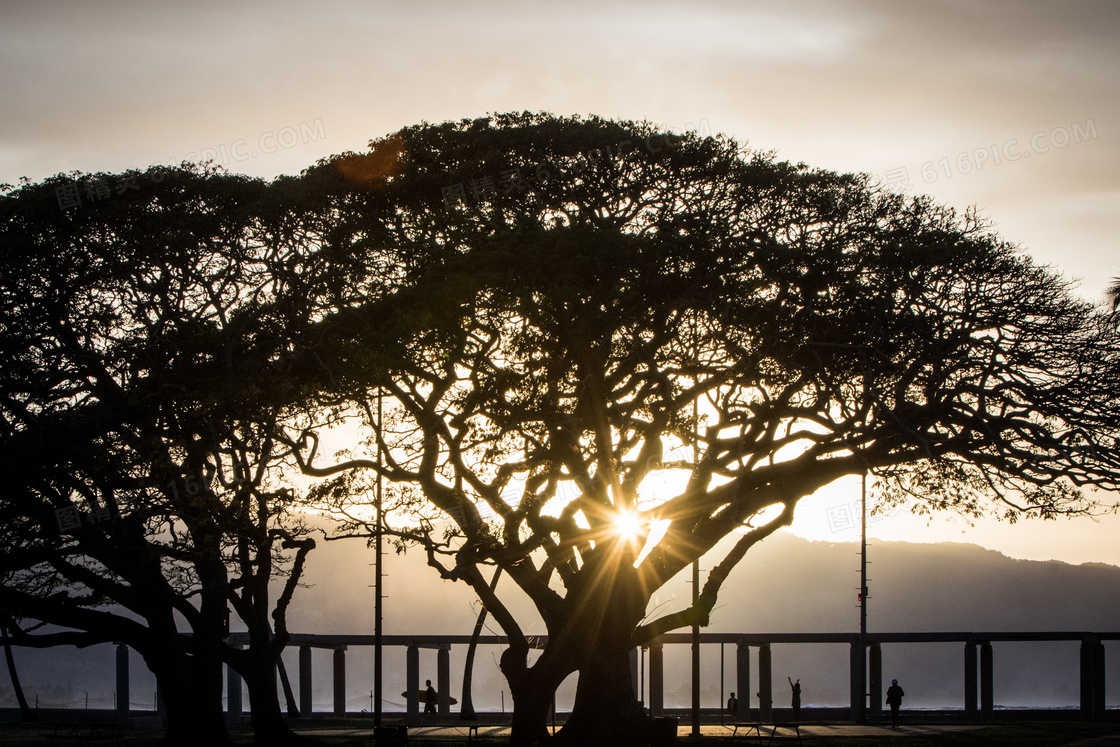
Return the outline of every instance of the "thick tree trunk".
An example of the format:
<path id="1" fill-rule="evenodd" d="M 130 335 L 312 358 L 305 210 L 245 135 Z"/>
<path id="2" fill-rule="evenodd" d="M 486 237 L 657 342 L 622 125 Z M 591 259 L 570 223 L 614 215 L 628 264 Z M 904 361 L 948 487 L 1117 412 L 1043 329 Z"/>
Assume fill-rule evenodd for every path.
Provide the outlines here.
<path id="1" fill-rule="evenodd" d="M 651 722 L 637 700 L 633 687 L 629 656 L 626 650 L 614 646 L 613 650 L 598 649 L 580 669 L 574 706 L 569 720 L 556 736 L 556 743 L 562 745 L 577 745 L 589 747 L 633 747 L 650 744 Z"/>
<path id="2" fill-rule="evenodd" d="M 568 647 L 578 666 L 579 677 L 576 698 L 570 718 L 555 738 L 558 744 L 586 747 L 625 747 L 650 744 L 651 724 L 637 700 L 632 683 L 629 656 L 634 631 L 643 616 L 648 596 L 642 589 L 633 566 L 627 562 L 617 562 L 618 549 L 605 546 L 588 559 L 582 572 L 583 584 L 573 588 L 575 605 L 580 614 L 573 617 L 557 637 L 557 644 Z"/>
<path id="3" fill-rule="evenodd" d="M 309 740 L 294 733 L 284 719 L 279 700 L 274 666 L 260 660 L 255 657 L 250 657 L 248 666 L 239 672 L 244 680 L 248 691 L 255 742 L 259 745 L 277 745 L 306 744 Z"/>
<path id="4" fill-rule="evenodd" d="M 548 718 L 557 685 L 550 685 L 541 677 L 532 675 L 521 678 L 516 685 L 510 682 L 513 705 L 513 712 L 510 743 L 511 747 L 531 747 L 548 744 L 552 738 L 547 729 Z"/>
<path id="5" fill-rule="evenodd" d="M 222 667 L 219 659 L 211 661 L 176 653 L 161 652 L 145 655 L 145 661 L 156 677 L 166 710 L 167 718 L 166 744 L 175 747 L 196 747 L 200 745 L 229 745 L 230 741 L 222 707 Z"/>
<path id="6" fill-rule="evenodd" d="M 528 648 L 512 647 L 502 653 L 500 665 L 510 687 L 513 700 L 513 713 L 510 744 L 514 747 L 533 747 L 550 743 L 552 738 L 547 728 L 549 712 L 557 689 L 567 675 L 574 671 L 574 666 L 551 646 L 544 651 L 533 667 L 526 667 Z"/>

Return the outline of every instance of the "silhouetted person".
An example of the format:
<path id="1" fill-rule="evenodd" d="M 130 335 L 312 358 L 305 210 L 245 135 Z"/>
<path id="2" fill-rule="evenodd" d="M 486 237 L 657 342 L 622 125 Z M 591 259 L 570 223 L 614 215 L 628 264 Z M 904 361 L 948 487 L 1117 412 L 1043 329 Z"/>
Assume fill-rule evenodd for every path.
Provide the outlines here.
<path id="1" fill-rule="evenodd" d="M 437 694 L 433 687 L 430 679 L 426 681 L 425 708 L 425 714 L 437 714 Z"/>
<path id="2" fill-rule="evenodd" d="M 729 714 L 733 717 L 737 717 L 737 704 L 738 702 L 734 692 L 731 692 L 726 707 Z"/>
<path id="3" fill-rule="evenodd" d="M 903 690 L 898 684 L 898 679 L 892 679 L 892 683 L 886 693 L 886 704 L 891 708 L 892 728 L 897 728 L 899 725 L 899 711 L 902 699 L 905 694 Z"/>
<path id="4" fill-rule="evenodd" d="M 792 692 L 791 705 L 793 712 L 793 718 L 794 722 L 799 723 L 800 719 L 801 693 L 801 688 L 799 678 L 795 684 L 787 675 L 787 681 L 790 682 Z"/>

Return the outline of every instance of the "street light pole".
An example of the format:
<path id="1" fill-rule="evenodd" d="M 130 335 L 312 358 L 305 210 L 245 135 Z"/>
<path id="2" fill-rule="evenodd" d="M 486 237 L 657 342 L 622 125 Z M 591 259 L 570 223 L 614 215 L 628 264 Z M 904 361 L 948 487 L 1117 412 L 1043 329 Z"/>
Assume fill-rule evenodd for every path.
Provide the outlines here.
<path id="1" fill-rule="evenodd" d="M 692 723 L 691 736 L 697 738 L 701 736 L 700 713 L 700 625 L 694 621 L 691 631 L 691 641 L 692 645 L 691 658 L 692 697 L 691 708 L 691 719 Z M 692 605 L 694 610 L 698 607 L 700 592 L 700 577 L 699 556 L 693 561 L 692 574 Z M 694 417 L 693 462 L 694 470 L 699 464 L 699 430 L 698 407 L 694 399 L 693 404 Z"/>
<path id="2" fill-rule="evenodd" d="M 859 676 L 859 706 L 857 710 L 856 719 L 859 723 L 867 723 L 866 711 L 867 669 L 867 601 L 868 597 L 867 576 L 867 516 L 866 471 L 861 477 L 861 575 L 859 599 L 860 603 Z"/>
<path id="3" fill-rule="evenodd" d="M 383 615 L 382 601 L 383 597 L 382 578 L 383 574 L 382 541 L 383 522 L 382 481 L 381 469 L 382 463 L 382 394 L 379 389 L 377 403 L 377 453 L 376 460 L 378 471 L 376 478 L 375 498 L 376 502 L 375 555 L 375 620 L 374 643 L 374 694 L 373 713 L 375 726 L 380 726 L 382 721 Z"/>
<path id="4" fill-rule="evenodd" d="M 694 622 L 692 626 L 692 656 L 691 665 L 692 685 L 691 722 L 692 720 L 691 736 L 696 737 L 701 736 L 700 713 L 700 635 L 699 624 Z M 692 596 L 694 609 L 699 602 L 699 559 L 693 562 L 692 575 L 693 592 Z"/>

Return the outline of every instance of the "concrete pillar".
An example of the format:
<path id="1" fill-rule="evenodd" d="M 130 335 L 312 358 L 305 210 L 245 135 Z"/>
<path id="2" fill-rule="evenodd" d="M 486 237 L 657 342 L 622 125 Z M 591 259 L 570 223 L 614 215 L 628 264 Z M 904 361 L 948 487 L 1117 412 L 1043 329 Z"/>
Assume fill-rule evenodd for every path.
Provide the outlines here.
<path id="1" fill-rule="evenodd" d="M 772 700 L 772 680 L 771 651 L 769 643 L 760 644 L 759 659 L 759 689 L 758 693 L 760 721 L 769 723 L 773 721 Z"/>
<path id="2" fill-rule="evenodd" d="M 631 682 L 633 694 L 636 700 L 640 693 L 639 670 L 639 649 L 635 648 L 629 652 L 629 659 Z"/>
<path id="3" fill-rule="evenodd" d="M 1087 639 L 1083 639 L 1080 649 L 1080 717 L 1082 721 L 1092 721 L 1093 689 L 1094 679 L 1092 655 L 1090 649 L 1091 644 Z"/>
<path id="4" fill-rule="evenodd" d="M 1096 671 L 1097 679 L 1094 690 L 1096 701 L 1095 709 L 1103 716 L 1106 705 L 1106 672 L 1105 649 L 1103 642 L 1098 642 L 1096 649 Z"/>
<path id="5" fill-rule="evenodd" d="M 866 718 L 866 657 L 865 648 L 862 642 L 857 641 L 852 643 L 850 647 L 850 719 L 857 723 L 864 722 Z"/>
<path id="6" fill-rule="evenodd" d="M 345 646 L 339 646 L 333 650 L 333 712 L 335 716 L 344 717 L 346 713 L 346 685 Z"/>
<path id="7" fill-rule="evenodd" d="M 414 722 L 418 719 L 420 714 L 418 696 L 420 688 L 419 665 L 419 648 L 414 645 L 408 645 L 406 653 L 406 715 L 409 722 Z"/>
<path id="8" fill-rule="evenodd" d="M 969 640 L 966 644 L 964 650 L 964 708 L 966 720 L 975 720 L 977 713 L 977 651 L 975 641 Z"/>
<path id="9" fill-rule="evenodd" d="M 313 714 L 313 686 L 312 663 L 312 650 L 310 645 L 299 645 L 299 666 L 300 716 L 304 718 L 311 718 Z"/>
<path id="10" fill-rule="evenodd" d="M 981 718 L 985 720 L 992 720 L 994 712 L 994 685 L 993 652 L 991 643 L 982 643 L 980 650 L 980 706 Z"/>
<path id="11" fill-rule="evenodd" d="M 234 726 L 239 725 L 244 711 L 241 705 L 241 675 L 231 666 L 226 663 L 225 670 L 225 721 Z"/>
<path id="12" fill-rule="evenodd" d="M 1103 716 L 1104 707 L 1104 687 L 1105 673 L 1103 644 L 1093 638 L 1087 637 L 1082 640 L 1080 651 L 1080 705 L 1082 721 L 1092 721 L 1097 720 Z"/>
<path id="13" fill-rule="evenodd" d="M 870 678 L 870 714 L 876 717 L 882 716 L 884 700 L 882 673 L 882 653 L 881 644 L 875 643 L 870 646 L 869 658 Z"/>
<path id="14" fill-rule="evenodd" d="M 242 682 L 240 676 L 233 667 L 226 665 L 227 723 L 231 725 L 241 725 L 243 713 L 242 696 Z M 230 644 L 237 648 L 241 647 L 236 644 Z"/>
<path id="15" fill-rule="evenodd" d="M 437 651 L 437 676 L 438 710 L 439 715 L 444 716 L 450 715 L 450 664 L 449 657 L 450 651 L 449 647 L 440 647 Z"/>
<path id="16" fill-rule="evenodd" d="M 1106 688 L 1105 649 L 1103 642 L 1099 642 L 1093 645 L 1094 671 L 1093 696 L 1093 710 L 1094 720 L 1104 719 L 1106 702 L 1105 698 Z"/>
<path id="17" fill-rule="evenodd" d="M 650 712 L 652 717 L 659 717 L 663 715 L 664 705 L 664 674 L 663 645 L 658 639 L 649 644 L 649 684 Z"/>
<path id="18" fill-rule="evenodd" d="M 732 716 L 739 721 L 750 721 L 750 645 L 739 641 L 736 645 L 736 680 L 737 712 Z"/>
<path id="19" fill-rule="evenodd" d="M 130 692 L 129 669 L 129 650 L 127 645 L 118 643 L 116 649 L 116 719 L 118 723 L 127 724 L 130 720 Z"/>

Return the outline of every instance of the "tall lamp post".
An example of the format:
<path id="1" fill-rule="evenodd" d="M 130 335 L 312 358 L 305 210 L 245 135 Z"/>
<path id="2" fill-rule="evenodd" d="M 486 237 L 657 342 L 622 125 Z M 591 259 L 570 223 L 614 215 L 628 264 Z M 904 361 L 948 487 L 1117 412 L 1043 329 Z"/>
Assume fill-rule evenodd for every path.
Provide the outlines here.
<path id="1" fill-rule="evenodd" d="M 701 736 L 700 713 L 700 633 L 699 624 L 694 622 L 691 628 L 691 678 L 692 682 L 691 703 L 691 737 L 697 738 Z M 700 577 L 699 558 L 693 561 L 692 574 L 692 603 L 694 608 L 698 605 Z M 695 427 L 693 443 L 693 462 L 694 468 L 699 465 L 699 425 L 697 404 L 694 399 L 693 404 Z"/>
<path id="2" fill-rule="evenodd" d="M 383 526 L 382 477 L 381 473 L 382 459 L 382 435 L 381 431 L 382 415 L 382 394 L 379 389 L 377 403 L 377 451 L 376 460 L 378 471 L 376 478 L 375 498 L 376 504 L 375 551 L 375 620 L 374 643 L 374 696 L 373 711 L 375 726 L 380 726 L 382 722 L 383 616 L 382 603 L 383 599 L 382 576 L 382 536 Z"/>
<path id="3" fill-rule="evenodd" d="M 691 631 L 691 676 L 692 680 L 691 721 L 691 737 L 697 737 L 701 736 L 700 713 L 700 637 L 699 624 L 694 622 Z M 694 606 L 698 604 L 699 596 L 699 559 L 693 562 L 692 575 L 693 592 L 692 597 Z"/>
<path id="4" fill-rule="evenodd" d="M 857 723 L 867 723 L 867 712 L 867 609 L 868 590 L 867 581 L 867 516 L 866 471 L 861 475 L 861 547 L 860 588 L 858 597 L 860 604 L 860 631 L 859 640 L 858 707 L 855 715 Z"/>

